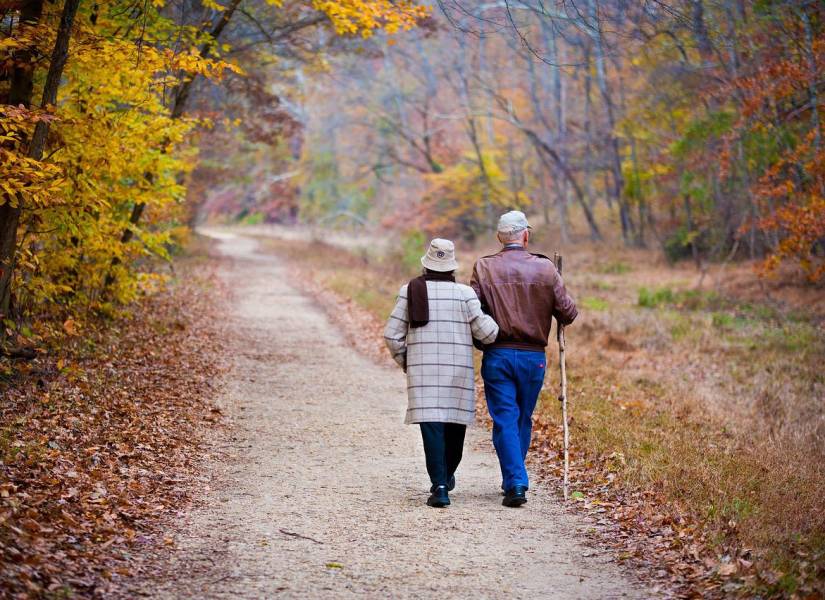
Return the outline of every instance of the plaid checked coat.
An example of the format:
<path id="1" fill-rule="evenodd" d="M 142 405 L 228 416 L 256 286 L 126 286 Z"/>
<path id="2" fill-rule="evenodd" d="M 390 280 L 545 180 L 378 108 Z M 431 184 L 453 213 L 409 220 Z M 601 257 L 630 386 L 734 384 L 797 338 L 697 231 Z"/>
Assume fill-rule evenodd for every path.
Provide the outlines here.
<path id="1" fill-rule="evenodd" d="M 410 329 L 407 299 L 407 284 L 401 287 L 396 304 L 385 326 L 384 338 L 392 356 L 402 368 L 406 367 L 408 395 L 408 407 L 404 423 L 443 422 L 470 424 L 474 421 L 475 403 L 474 392 L 473 337 L 486 344 L 495 341 L 499 329 L 492 317 L 483 313 L 477 295 L 469 286 L 448 281 L 427 281 L 429 320 L 426 326 Z"/>

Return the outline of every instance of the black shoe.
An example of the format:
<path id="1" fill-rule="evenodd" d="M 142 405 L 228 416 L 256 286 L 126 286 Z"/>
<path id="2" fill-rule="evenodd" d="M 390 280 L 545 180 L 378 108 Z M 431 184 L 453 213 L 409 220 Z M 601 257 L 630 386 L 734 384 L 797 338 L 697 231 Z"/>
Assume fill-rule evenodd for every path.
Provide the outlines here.
<path id="1" fill-rule="evenodd" d="M 448 494 L 448 486 L 438 485 L 427 500 L 427 504 L 432 507 L 444 507 L 450 505 L 450 500 Z"/>
<path id="2" fill-rule="evenodd" d="M 449 484 L 448 482 L 447 487 L 448 492 L 450 492 L 454 490 L 456 485 L 455 475 L 450 478 Z M 430 489 L 431 494 L 435 492 L 437 486 L 436 485 L 432 485 Z"/>
<path id="3" fill-rule="evenodd" d="M 501 505 L 508 507 L 518 507 L 527 502 L 526 493 L 528 487 L 521 485 L 517 485 L 506 492 Z"/>

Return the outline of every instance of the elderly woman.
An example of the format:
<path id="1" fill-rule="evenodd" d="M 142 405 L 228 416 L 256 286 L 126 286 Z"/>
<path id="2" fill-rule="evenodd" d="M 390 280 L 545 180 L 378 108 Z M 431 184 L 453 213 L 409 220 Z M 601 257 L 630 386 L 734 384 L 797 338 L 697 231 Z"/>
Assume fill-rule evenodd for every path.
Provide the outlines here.
<path id="1" fill-rule="evenodd" d="M 441 508 L 450 504 L 449 493 L 455 486 L 454 474 L 461 460 L 466 426 L 474 421 L 475 403 L 474 393 L 473 338 L 484 344 L 495 342 L 499 328 L 495 321 L 482 312 L 479 300 L 471 287 L 456 283 L 454 273 L 458 266 L 453 242 L 442 239 L 433 239 L 422 261 L 424 273 L 401 287 L 396 304 L 387 322 L 384 333 L 386 343 L 394 359 L 407 373 L 408 405 L 405 423 L 419 423 L 423 440 L 427 469 L 432 485 L 427 505 Z"/>

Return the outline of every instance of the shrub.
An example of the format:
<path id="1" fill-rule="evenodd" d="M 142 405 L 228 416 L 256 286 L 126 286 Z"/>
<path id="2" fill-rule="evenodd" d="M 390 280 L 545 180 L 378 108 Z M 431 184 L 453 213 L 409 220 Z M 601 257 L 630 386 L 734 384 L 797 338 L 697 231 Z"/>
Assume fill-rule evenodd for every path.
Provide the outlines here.
<path id="1" fill-rule="evenodd" d="M 698 232 L 689 230 L 686 226 L 682 226 L 673 231 L 665 240 L 663 246 L 664 254 L 669 262 L 674 263 L 691 256 L 691 245 L 697 243 Z"/>
<path id="2" fill-rule="evenodd" d="M 733 326 L 734 322 L 734 317 L 726 313 L 716 312 L 712 314 L 712 324 L 714 328 L 725 329 Z"/>
<path id="3" fill-rule="evenodd" d="M 244 225 L 258 225 L 263 223 L 264 219 L 264 215 L 259 212 L 252 212 L 246 214 L 240 219 L 240 223 Z"/>
<path id="4" fill-rule="evenodd" d="M 656 290 L 651 290 L 645 287 L 639 288 L 638 301 L 638 306 L 649 308 L 655 308 L 664 304 L 673 303 L 675 299 L 673 291 L 669 288 L 660 288 Z"/>

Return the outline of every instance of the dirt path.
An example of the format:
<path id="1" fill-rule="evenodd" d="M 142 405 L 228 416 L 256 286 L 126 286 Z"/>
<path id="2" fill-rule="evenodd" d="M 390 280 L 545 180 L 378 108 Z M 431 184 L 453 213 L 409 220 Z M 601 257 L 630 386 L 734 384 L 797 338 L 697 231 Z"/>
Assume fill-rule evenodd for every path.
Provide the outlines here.
<path id="1" fill-rule="evenodd" d="M 406 403 L 402 372 L 378 365 L 355 353 L 314 303 L 291 286 L 277 258 L 255 252 L 256 242 L 245 237 L 216 241 L 232 262 L 222 273 L 235 295 L 236 360 L 221 405 L 234 424 L 227 460 L 213 465 L 209 493 L 185 518 L 175 536 L 176 548 L 158 580 L 143 582 L 138 593 L 161 598 L 373 597 L 440 597 L 597 598 L 650 597 L 652 592 L 633 585 L 608 555 L 582 543 L 588 524 L 563 511 L 551 491 L 536 485 L 525 508 L 514 510 L 500 506 L 498 466 L 486 431 L 471 428 L 452 507 L 438 510 L 424 505 L 428 484 L 418 428 L 401 424 Z"/>

